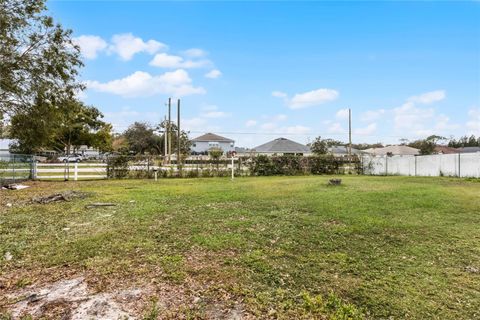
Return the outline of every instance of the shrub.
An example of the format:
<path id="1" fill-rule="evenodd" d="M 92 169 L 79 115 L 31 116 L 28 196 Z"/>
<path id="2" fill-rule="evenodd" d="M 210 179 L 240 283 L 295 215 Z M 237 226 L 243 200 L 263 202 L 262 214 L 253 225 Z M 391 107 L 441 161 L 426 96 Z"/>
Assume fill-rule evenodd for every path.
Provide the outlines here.
<path id="1" fill-rule="evenodd" d="M 127 177 L 129 170 L 129 157 L 125 155 L 118 155 L 113 157 L 109 157 L 107 160 L 107 177 L 110 178 L 123 178 Z"/>
<path id="2" fill-rule="evenodd" d="M 266 176 L 278 174 L 275 166 L 273 163 L 271 158 L 265 155 L 260 155 L 255 157 L 254 157 L 250 163 L 249 164 L 249 168 L 252 175 L 259 176 Z"/>

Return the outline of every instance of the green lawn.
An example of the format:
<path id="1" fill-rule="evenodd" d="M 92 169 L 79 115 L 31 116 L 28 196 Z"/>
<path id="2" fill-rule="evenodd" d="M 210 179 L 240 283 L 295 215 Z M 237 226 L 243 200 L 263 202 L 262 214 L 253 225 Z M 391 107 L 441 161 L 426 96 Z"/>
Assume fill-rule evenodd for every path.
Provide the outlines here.
<path id="1" fill-rule="evenodd" d="M 210 304 L 220 303 L 226 307 L 241 303 L 245 316 L 271 318 L 319 318 L 428 319 L 480 319 L 480 181 L 446 178 L 342 176 L 343 186 L 327 186 L 328 176 L 240 178 L 233 182 L 226 178 L 192 179 L 67 182 L 36 182 L 31 188 L 19 191 L 0 191 L 0 297 L 21 287 L 83 274 L 100 293 L 118 287 L 147 284 L 157 288 L 167 285 L 186 296 L 196 290 L 201 293 L 203 304 L 186 303 L 179 297 L 183 305 L 169 307 L 170 316 L 203 317 Z M 31 204 L 26 201 L 39 194 L 47 195 L 60 190 L 76 190 L 89 193 L 88 197 L 61 203 Z M 156 297 L 154 289 L 140 314 L 153 319 Z M 91 202 L 115 202 L 115 207 L 84 209 Z M 0 310 L 8 310 L 10 301 L 0 299 Z M 2 258 L 9 251 L 13 257 L 9 262 Z M 14 207 L 6 208 L 9 201 Z"/>

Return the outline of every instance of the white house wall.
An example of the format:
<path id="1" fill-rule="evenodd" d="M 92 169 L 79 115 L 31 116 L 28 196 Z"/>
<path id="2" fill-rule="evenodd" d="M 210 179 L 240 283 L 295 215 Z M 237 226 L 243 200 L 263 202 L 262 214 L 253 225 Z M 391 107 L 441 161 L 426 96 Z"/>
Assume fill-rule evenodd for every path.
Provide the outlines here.
<path id="1" fill-rule="evenodd" d="M 206 152 L 215 146 L 213 146 L 208 143 L 210 142 L 205 141 L 201 141 L 199 142 L 193 142 L 194 146 L 192 144 L 191 150 L 194 152 L 199 153 Z M 232 142 L 218 142 L 218 148 L 220 148 L 225 152 L 230 152 L 235 150 L 234 143 Z"/>

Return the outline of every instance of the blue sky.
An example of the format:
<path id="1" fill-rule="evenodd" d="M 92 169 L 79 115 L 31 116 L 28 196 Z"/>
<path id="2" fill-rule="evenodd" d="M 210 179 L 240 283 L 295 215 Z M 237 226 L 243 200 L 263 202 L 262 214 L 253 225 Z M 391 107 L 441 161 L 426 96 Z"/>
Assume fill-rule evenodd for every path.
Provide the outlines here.
<path id="1" fill-rule="evenodd" d="M 353 142 L 376 142 L 395 143 L 401 138 L 414 139 L 436 133 L 444 136 L 470 134 L 480 135 L 480 2 L 204 2 L 48 1 L 50 14 L 65 26 L 74 30 L 74 36 L 84 55 L 85 67 L 81 73 L 88 88 L 82 95 L 83 100 L 98 107 L 119 133 L 134 121 L 158 123 L 165 114 L 167 97 L 182 98 L 182 124 L 195 136 L 205 132 L 216 132 L 237 140 L 237 145 L 251 147 L 282 135 L 300 142 L 307 142 L 319 135 L 346 141 L 348 137 L 347 107 L 352 109 Z"/>

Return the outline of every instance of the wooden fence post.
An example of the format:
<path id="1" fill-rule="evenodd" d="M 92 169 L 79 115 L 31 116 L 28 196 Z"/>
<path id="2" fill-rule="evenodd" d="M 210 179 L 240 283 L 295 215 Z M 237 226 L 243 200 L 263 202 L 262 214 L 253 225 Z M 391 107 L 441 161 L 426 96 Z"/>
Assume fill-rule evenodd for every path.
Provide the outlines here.
<path id="1" fill-rule="evenodd" d="M 75 162 L 74 167 L 74 181 L 77 181 L 78 179 L 78 162 Z"/>

